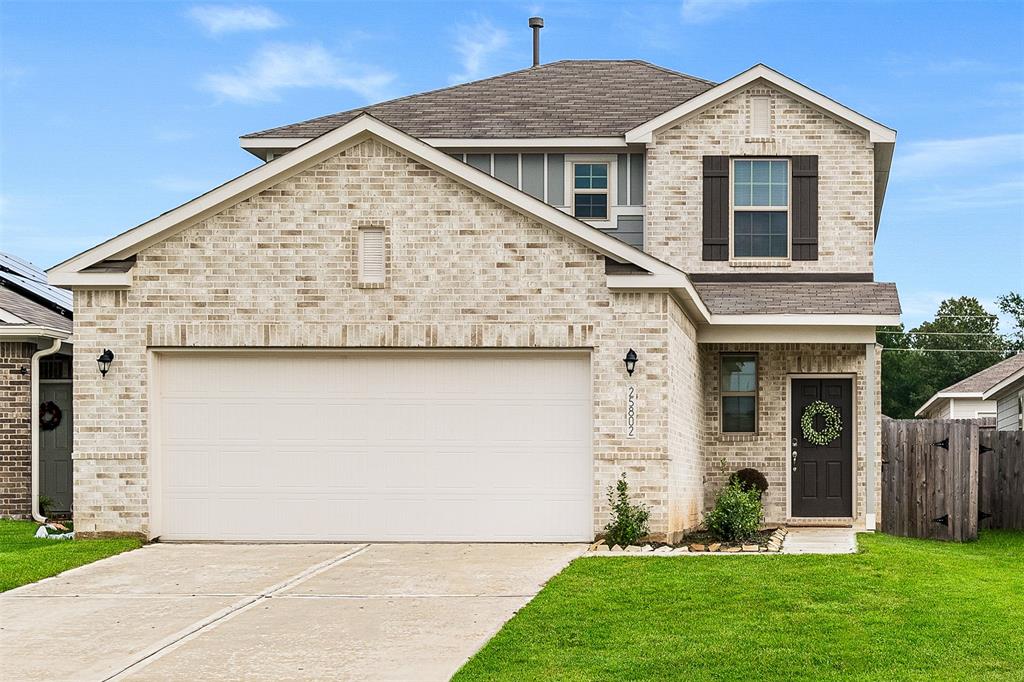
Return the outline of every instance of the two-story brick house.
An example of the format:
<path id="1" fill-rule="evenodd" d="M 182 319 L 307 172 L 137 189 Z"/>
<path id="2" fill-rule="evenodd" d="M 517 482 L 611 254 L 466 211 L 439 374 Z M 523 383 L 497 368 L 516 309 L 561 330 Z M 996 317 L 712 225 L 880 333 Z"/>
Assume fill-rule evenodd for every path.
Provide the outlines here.
<path id="1" fill-rule="evenodd" d="M 896 132 L 760 64 L 719 85 L 638 61 L 563 61 L 244 136 L 241 145 L 267 163 L 51 269 L 50 282 L 75 290 L 75 516 L 80 533 L 128 532 L 176 539 L 589 540 L 606 522 L 605 488 L 625 471 L 636 495 L 652 507 L 652 530 L 671 535 L 696 525 L 729 474 L 745 466 L 761 470 L 771 484 L 764 498 L 769 521 L 842 522 L 873 528 L 879 508 L 879 366 L 874 327 L 899 321 L 895 286 L 873 281 L 873 249 Z M 115 355 L 104 376 L 93 359 L 107 348 Z"/>

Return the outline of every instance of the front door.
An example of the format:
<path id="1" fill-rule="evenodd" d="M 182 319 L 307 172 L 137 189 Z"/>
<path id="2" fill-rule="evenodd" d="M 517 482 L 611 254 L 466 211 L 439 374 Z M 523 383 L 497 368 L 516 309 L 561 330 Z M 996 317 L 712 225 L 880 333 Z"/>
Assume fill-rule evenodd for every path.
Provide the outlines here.
<path id="1" fill-rule="evenodd" d="M 792 517 L 852 517 L 853 459 L 852 436 L 855 425 L 852 407 L 852 380 L 848 378 L 794 379 L 792 381 L 791 420 L 791 449 L 790 454 Z M 819 400 L 836 409 L 840 416 L 841 433 L 827 444 L 816 444 L 805 437 L 801 422 L 807 407 Z M 819 434 L 828 435 L 825 416 L 819 413 L 811 419 L 814 430 Z"/>
<path id="2" fill-rule="evenodd" d="M 70 512 L 72 503 L 72 445 L 73 441 L 72 404 L 72 384 L 68 382 L 40 382 L 40 403 L 52 402 L 61 410 L 61 420 L 55 428 L 43 429 L 39 424 L 39 406 L 35 406 L 34 428 L 40 429 L 40 494 L 51 499 L 52 505 L 48 512 Z"/>

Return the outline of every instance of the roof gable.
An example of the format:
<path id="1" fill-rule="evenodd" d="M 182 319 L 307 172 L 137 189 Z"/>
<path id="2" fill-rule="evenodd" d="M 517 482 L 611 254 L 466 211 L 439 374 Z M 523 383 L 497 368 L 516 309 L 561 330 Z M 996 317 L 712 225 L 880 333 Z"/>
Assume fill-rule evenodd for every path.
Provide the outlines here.
<path id="1" fill-rule="evenodd" d="M 377 138 L 424 164 L 475 189 L 485 195 L 546 225 L 620 263 L 630 263 L 652 274 L 685 279 L 685 275 L 665 263 L 442 152 L 364 113 L 345 125 L 299 147 L 293 152 L 258 167 L 176 208 L 94 247 L 48 270 L 50 283 L 61 286 L 130 286 L 131 272 L 88 271 L 91 267 L 108 260 L 125 260 L 147 247 L 261 192 L 335 154 L 341 149 L 371 137 Z"/>
<path id="2" fill-rule="evenodd" d="M 937 392 L 916 411 L 914 415 L 920 415 L 933 404 L 951 398 L 967 398 L 990 399 L 1024 374 L 1024 353 L 1019 353 Z"/>
<path id="3" fill-rule="evenodd" d="M 696 96 L 626 132 L 625 137 L 627 143 L 650 143 L 657 132 L 674 125 L 679 121 L 721 101 L 735 92 L 760 79 L 764 80 L 794 97 L 836 118 L 868 132 L 871 143 L 895 143 L 896 131 L 872 120 L 847 107 L 762 64 L 758 64 L 726 81 L 708 89 Z"/>

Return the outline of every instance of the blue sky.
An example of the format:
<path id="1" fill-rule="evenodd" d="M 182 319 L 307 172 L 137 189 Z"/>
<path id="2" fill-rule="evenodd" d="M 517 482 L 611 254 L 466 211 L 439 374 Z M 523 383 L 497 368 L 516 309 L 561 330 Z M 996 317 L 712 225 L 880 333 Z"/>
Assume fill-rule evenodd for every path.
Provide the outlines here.
<path id="1" fill-rule="evenodd" d="M 761 61 L 899 131 L 896 157 L 877 244 L 876 279 L 898 282 L 908 323 L 929 316 L 944 296 L 973 294 L 989 304 L 1002 292 L 1024 289 L 1024 2 L 792 2 L 765 0 L 680 0 L 656 3 L 590 2 L 492 2 L 90 3 L 0 2 L 0 247 L 46 267 L 179 204 L 259 163 L 236 144 L 238 135 L 397 96 L 529 66 L 531 45 L 526 19 L 534 13 L 546 17 L 541 58 L 639 58 L 719 82 Z"/>

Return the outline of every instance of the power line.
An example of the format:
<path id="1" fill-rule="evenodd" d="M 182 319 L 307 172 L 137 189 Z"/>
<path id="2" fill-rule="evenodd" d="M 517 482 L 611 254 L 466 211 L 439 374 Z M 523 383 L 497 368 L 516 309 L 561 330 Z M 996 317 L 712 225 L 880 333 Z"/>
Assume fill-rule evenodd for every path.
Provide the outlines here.
<path id="1" fill-rule="evenodd" d="M 894 351 L 927 352 L 962 353 L 986 353 L 995 354 L 1011 352 L 1016 349 L 1011 348 L 995 349 L 940 349 L 918 348 L 899 348 L 893 347 L 891 348 L 883 347 L 883 352 Z"/>

